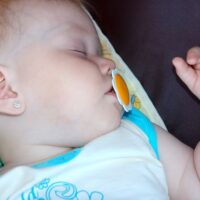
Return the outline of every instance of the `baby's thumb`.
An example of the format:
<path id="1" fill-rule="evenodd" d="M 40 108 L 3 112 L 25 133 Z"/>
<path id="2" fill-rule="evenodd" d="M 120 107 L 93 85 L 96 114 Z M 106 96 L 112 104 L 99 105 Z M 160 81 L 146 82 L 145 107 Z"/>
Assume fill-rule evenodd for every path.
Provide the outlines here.
<path id="1" fill-rule="evenodd" d="M 200 47 L 194 47 L 190 49 L 187 53 L 187 63 L 190 65 L 195 65 L 200 64 Z"/>
<path id="2" fill-rule="evenodd" d="M 188 65 L 182 58 L 177 57 L 173 59 L 172 62 L 176 70 L 176 72 L 179 77 L 189 88 L 190 89 L 192 89 L 193 82 L 195 79 L 195 73 L 193 69 L 189 66 Z"/>

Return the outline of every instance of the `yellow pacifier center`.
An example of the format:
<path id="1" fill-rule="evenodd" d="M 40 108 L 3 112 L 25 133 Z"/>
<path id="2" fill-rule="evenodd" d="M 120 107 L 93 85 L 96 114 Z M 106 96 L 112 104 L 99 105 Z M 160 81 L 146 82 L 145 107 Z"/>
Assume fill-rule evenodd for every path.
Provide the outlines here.
<path id="1" fill-rule="evenodd" d="M 123 103 L 123 104 L 128 105 L 130 101 L 129 96 L 129 92 L 126 84 L 121 75 L 117 74 L 116 74 L 114 78 L 115 78 L 115 82 L 116 88 L 118 92 L 120 98 Z"/>

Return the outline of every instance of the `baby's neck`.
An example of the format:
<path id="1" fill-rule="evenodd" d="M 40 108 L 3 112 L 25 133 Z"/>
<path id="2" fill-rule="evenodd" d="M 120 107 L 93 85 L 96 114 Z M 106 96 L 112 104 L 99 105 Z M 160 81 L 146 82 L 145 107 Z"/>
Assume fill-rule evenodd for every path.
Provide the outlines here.
<path id="1" fill-rule="evenodd" d="M 47 160 L 57 155 L 67 152 L 71 150 L 71 148 L 64 147 L 60 147 L 43 145 L 21 145 L 14 147 L 13 148 L 1 155 L 2 159 L 4 162 L 4 169 L 10 169 L 17 166 L 24 165 L 29 165 L 43 161 Z"/>

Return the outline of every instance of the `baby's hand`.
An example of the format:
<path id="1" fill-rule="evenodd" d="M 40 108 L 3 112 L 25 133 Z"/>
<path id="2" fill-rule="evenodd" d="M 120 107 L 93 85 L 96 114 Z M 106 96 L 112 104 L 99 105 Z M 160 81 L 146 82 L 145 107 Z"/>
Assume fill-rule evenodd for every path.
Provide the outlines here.
<path id="1" fill-rule="evenodd" d="M 187 52 L 187 56 L 185 61 L 184 59 L 179 57 L 175 57 L 172 61 L 174 66 L 175 66 L 176 72 L 177 74 L 180 78 L 195 95 L 200 99 L 200 47 L 193 47 Z"/>

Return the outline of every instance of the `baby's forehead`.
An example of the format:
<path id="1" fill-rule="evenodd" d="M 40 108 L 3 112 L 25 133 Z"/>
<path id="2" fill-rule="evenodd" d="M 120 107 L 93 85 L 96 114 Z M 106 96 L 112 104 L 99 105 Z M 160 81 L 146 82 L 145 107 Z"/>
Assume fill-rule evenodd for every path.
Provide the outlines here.
<path id="1" fill-rule="evenodd" d="M 21 42 L 25 42 L 24 39 L 27 40 L 32 37 L 36 39 L 43 36 L 46 32 L 57 27 L 59 30 L 59 26 L 67 25 L 71 23 L 75 23 L 79 21 L 86 15 L 81 8 L 81 7 L 76 4 L 72 3 L 68 0 L 62 1 L 64 0 L 20 0 L 18 1 L 13 1 L 7 13 L 7 16 L 9 20 L 8 29 L 11 36 L 18 44 Z M 88 23 L 86 23 L 86 27 L 89 27 L 91 25 Z"/>

